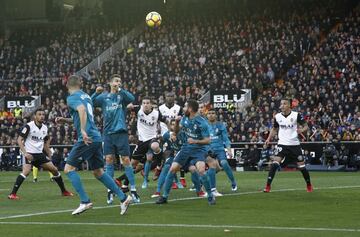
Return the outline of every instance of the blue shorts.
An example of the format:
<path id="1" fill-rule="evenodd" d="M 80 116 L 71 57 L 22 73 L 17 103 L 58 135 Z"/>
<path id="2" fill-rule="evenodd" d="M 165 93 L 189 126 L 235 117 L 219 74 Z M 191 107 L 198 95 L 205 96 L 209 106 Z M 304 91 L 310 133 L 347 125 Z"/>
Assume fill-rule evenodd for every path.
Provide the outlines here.
<path id="1" fill-rule="evenodd" d="M 84 142 L 77 142 L 73 147 L 65 163 L 75 167 L 80 168 L 80 164 L 86 160 L 88 163 L 90 170 L 94 170 L 96 169 L 103 168 L 104 167 L 104 163 L 102 147 L 102 143 L 100 142 L 94 142 L 86 146 Z"/>
<path id="2" fill-rule="evenodd" d="M 104 155 L 114 155 L 116 154 L 122 156 L 129 156 L 130 154 L 130 148 L 129 143 L 128 136 L 127 132 L 121 132 L 112 134 L 106 135 L 104 135 Z"/>
<path id="3" fill-rule="evenodd" d="M 210 157 L 214 158 L 212 159 L 217 159 L 220 163 L 223 160 L 227 160 L 226 154 L 225 150 L 214 150 L 216 151 L 211 150 L 209 153 Z"/>
<path id="4" fill-rule="evenodd" d="M 207 157 L 208 151 L 205 150 L 181 149 L 177 154 L 174 159 L 174 163 L 175 162 L 179 163 L 182 167 L 186 166 L 187 164 L 194 165 L 198 162 L 201 161 L 205 162 Z"/>

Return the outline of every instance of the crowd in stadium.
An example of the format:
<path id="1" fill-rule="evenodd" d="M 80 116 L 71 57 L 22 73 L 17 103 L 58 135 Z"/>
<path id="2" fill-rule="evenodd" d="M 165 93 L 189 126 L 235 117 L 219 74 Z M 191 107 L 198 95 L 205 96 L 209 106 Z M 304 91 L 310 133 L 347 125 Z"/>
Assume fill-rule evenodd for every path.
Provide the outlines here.
<path id="1" fill-rule="evenodd" d="M 226 122 L 232 142 L 263 142 L 271 129 L 273 114 L 278 111 L 279 101 L 284 96 L 293 98 L 293 108 L 302 113 L 311 128 L 302 137 L 302 141 L 360 141 L 360 113 L 359 109 L 360 69 L 360 54 L 359 9 L 342 16 L 345 10 L 338 5 L 342 1 L 329 1 L 326 8 L 314 1 L 313 6 L 307 8 L 295 6 L 296 11 L 286 11 L 274 8 L 260 15 L 254 15 L 250 12 L 220 21 L 213 19 L 190 19 L 183 22 L 170 22 L 156 31 L 148 30 L 133 41 L 129 47 L 117 54 L 99 70 L 91 72 L 89 76 L 84 82 L 84 91 L 91 94 L 99 83 L 103 85 L 114 72 L 122 76 L 124 87 L 135 94 L 137 105 L 143 96 L 151 96 L 157 105 L 164 103 L 164 91 L 174 91 L 177 96 L 177 103 L 181 105 L 189 98 L 198 99 L 211 88 L 239 90 L 243 88 L 252 89 L 253 104 L 244 111 L 230 112 L 219 110 L 219 120 Z M 19 31 L 7 40 L 0 40 L 0 98 L 6 95 L 41 95 L 49 126 L 53 144 L 72 145 L 76 139 L 76 133 L 71 126 L 55 125 L 54 120 L 56 116 L 70 117 L 65 101 L 66 95 L 65 84 L 68 76 L 80 69 L 119 38 L 128 29 L 94 29 L 76 32 L 54 29 Z M 14 111 L 0 111 L 0 145 L 16 145 L 16 138 L 20 129 L 28 120 Z M 134 143 L 136 139 L 136 113 L 128 112 L 128 119 L 130 139 Z M 97 113 L 96 120 L 101 128 L 101 113 Z M 333 21 L 337 16 L 341 21 Z"/>

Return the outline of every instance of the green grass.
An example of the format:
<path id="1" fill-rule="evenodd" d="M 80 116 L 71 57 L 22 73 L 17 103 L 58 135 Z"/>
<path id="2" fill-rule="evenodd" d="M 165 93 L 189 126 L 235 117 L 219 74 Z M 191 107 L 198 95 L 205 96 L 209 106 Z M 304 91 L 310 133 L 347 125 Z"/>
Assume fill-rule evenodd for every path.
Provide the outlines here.
<path id="1" fill-rule="evenodd" d="M 272 193 L 265 194 L 258 191 L 263 188 L 267 173 L 261 172 L 255 172 L 235 173 L 240 190 L 236 193 L 232 193 L 224 172 L 218 175 L 218 191 L 229 195 L 218 198 L 216 206 L 208 206 L 206 199 L 188 199 L 196 195 L 186 189 L 172 191 L 170 199 L 177 199 L 162 206 L 153 204 L 154 200 L 150 199 L 150 195 L 154 192 L 156 183 L 152 182 L 147 190 L 138 189 L 143 204 L 131 206 L 126 216 L 120 216 L 118 206 L 106 206 L 105 188 L 87 172 L 81 173 L 84 185 L 94 204 L 95 208 L 79 216 L 71 216 L 71 210 L 77 207 L 79 202 L 78 197 L 67 198 L 61 197 L 56 184 L 50 182 L 47 173 L 39 172 L 39 183 L 32 183 L 30 178 L 24 183 L 19 192 L 21 200 L 13 201 L 5 199 L 18 173 L 12 172 L 0 172 L 0 232 L 2 236 L 72 236 L 172 236 L 317 236 L 360 236 L 359 220 L 360 216 L 360 173 L 311 173 L 313 183 L 316 189 L 313 193 L 306 193 L 303 179 L 299 172 L 279 172 L 274 181 Z M 40 212 L 51 212 L 47 214 L 10 218 L 10 216 L 31 214 Z M 68 181 L 65 176 L 66 186 L 72 190 Z M 171 226 L 162 226 L 166 224 L 178 224 Z M 144 224 L 154 224 L 150 226 L 140 226 Z M 139 176 L 137 182 L 141 183 Z"/>

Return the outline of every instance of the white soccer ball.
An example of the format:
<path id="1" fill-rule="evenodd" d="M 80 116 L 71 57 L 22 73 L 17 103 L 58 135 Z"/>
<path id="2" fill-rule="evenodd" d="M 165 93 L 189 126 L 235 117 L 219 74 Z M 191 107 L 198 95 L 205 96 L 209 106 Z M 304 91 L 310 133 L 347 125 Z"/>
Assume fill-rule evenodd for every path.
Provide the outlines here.
<path id="1" fill-rule="evenodd" d="M 155 28 L 160 26 L 162 19 L 159 13 L 155 12 L 151 12 L 147 14 L 146 19 L 146 24 L 150 27 L 155 27 Z"/>

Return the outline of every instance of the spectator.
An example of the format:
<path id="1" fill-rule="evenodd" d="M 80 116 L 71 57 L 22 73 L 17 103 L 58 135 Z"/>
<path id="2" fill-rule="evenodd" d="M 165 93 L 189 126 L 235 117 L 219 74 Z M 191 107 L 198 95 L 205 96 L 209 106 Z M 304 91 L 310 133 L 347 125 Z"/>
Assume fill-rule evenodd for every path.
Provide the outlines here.
<path id="1" fill-rule="evenodd" d="M 322 161 L 322 165 L 327 166 L 338 166 L 338 153 L 334 144 L 332 143 L 328 144 L 323 148 L 323 153 L 321 158 L 319 159 Z"/>
<path id="2" fill-rule="evenodd" d="M 279 1 L 276 5 L 265 1 L 262 6 L 240 13 L 234 7 L 229 17 L 224 15 L 213 21 L 205 15 L 202 19 L 187 16 L 185 21 L 171 20 L 157 31 L 147 30 L 131 42 L 132 54 L 122 50 L 116 54 L 97 71 L 89 71 L 88 80 L 84 80 L 84 90 L 91 93 L 97 84 L 105 84 L 107 78 L 115 72 L 123 77 L 124 87 L 136 95 L 137 104 L 143 95 L 150 95 L 160 104 L 165 91 L 173 91 L 178 96 L 177 101 L 181 106 L 188 97 L 197 99 L 212 87 L 222 89 L 234 89 L 249 88 L 253 90 L 253 102 L 248 108 L 231 113 L 222 110 L 218 119 L 227 123 L 232 141 L 264 141 L 271 127 L 273 113 L 278 110 L 280 100 L 285 94 L 293 97 L 299 102 L 293 104 L 294 109 L 303 114 L 310 126 L 310 134 L 304 134 L 303 140 L 325 141 L 332 138 L 351 140 L 360 140 L 359 129 L 359 88 L 360 82 L 358 53 L 359 43 L 358 39 L 359 35 L 358 27 L 359 9 L 355 9 L 351 12 L 345 8 L 348 2 L 336 0 L 325 1 L 321 0 L 308 3 L 296 1 L 291 4 Z M 72 128 L 54 124 L 54 116 L 69 117 L 69 112 L 65 104 L 65 84 L 68 76 L 84 66 L 121 36 L 128 29 L 120 27 L 106 29 L 98 29 L 68 30 L 60 28 L 47 29 L 43 28 L 17 31 L 0 46 L 0 97 L 7 95 L 42 95 L 43 106 L 48 112 L 48 124 L 54 138 L 51 144 L 71 144 L 77 135 Z M 0 145 L 11 145 L 16 138 L 18 131 L 27 120 L 10 115 L 6 112 L 0 117 L 1 125 Z M 136 115 L 130 111 L 127 116 L 131 141 L 136 141 Z M 95 120 L 101 129 L 101 116 L 95 113 Z M 323 41 L 319 41 L 321 34 Z"/>
<path id="3" fill-rule="evenodd" d="M 261 151 L 260 159 L 257 165 L 259 171 L 263 170 L 263 165 L 270 161 L 271 157 L 274 153 L 274 148 L 273 146 L 269 146 L 265 144 L 264 143 L 263 148 Z"/>
<path id="4" fill-rule="evenodd" d="M 347 149 L 345 145 L 343 142 L 340 146 L 340 149 L 338 151 L 338 156 L 339 164 L 342 165 L 346 165 L 346 167 L 349 163 L 350 155 L 349 157 L 350 153 L 350 152 L 348 148 Z"/>
<path id="5" fill-rule="evenodd" d="M 16 119 L 20 119 L 22 116 L 22 108 L 18 107 L 17 106 L 14 110 L 14 115 Z"/>
<path id="6" fill-rule="evenodd" d="M 0 158 L 0 170 L 3 170 L 8 171 L 10 168 L 10 157 L 9 153 L 8 148 L 4 148 Z"/>
<path id="7" fill-rule="evenodd" d="M 312 161 L 313 159 L 310 154 L 309 150 L 304 150 L 303 153 L 305 164 L 310 164 L 315 163 Z"/>
<path id="8" fill-rule="evenodd" d="M 246 169 L 251 170 L 257 170 L 257 165 L 260 159 L 260 152 L 257 148 L 257 145 L 251 145 L 248 152 L 247 151 L 247 155 L 244 159 L 244 167 L 249 167 Z"/>

